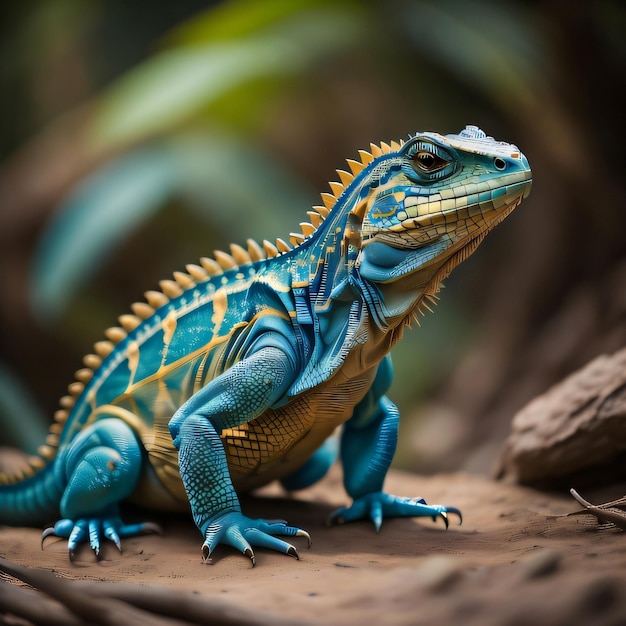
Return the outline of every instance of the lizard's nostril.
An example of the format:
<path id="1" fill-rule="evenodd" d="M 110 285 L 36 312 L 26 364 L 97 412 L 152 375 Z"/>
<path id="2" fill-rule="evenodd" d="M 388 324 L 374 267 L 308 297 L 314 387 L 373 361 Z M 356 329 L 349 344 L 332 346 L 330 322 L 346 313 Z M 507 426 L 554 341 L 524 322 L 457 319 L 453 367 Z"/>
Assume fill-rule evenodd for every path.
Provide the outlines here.
<path id="1" fill-rule="evenodd" d="M 497 158 L 494 158 L 494 165 L 497 170 L 502 171 L 505 169 L 507 165 L 505 160 L 499 157 L 495 157 Z"/>

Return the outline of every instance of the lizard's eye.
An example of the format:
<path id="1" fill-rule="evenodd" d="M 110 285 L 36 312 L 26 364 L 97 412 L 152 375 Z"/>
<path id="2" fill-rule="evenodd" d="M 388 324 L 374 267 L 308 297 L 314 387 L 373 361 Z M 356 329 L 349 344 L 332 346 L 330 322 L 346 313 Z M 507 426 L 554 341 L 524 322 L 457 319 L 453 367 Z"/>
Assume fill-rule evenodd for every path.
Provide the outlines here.
<path id="1" fill-rule="evenodd" d="M 434 184 L 449 176 L 455 172 L 457 165 L 455 158 L 445 147 L 420 137 L 408 145 L 407 150 L 407 159 L 404 171 L 405 175 L 412 180 L 421 184 Z"/>
<path id="2" fill-rule="evenodd" d="M 421 149 L 412 158 L 413 165 L 417 172 L 426 173 L 428 174 L 436 172 L 444 168 L 449 162 L 430 151 Z"/>

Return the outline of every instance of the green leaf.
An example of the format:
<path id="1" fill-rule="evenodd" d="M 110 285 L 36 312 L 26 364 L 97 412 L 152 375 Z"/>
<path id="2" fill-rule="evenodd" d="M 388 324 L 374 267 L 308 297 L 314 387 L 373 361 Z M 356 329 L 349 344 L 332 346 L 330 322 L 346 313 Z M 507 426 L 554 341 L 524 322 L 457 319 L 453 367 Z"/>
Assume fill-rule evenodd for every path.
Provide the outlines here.
<path id="1" fill-rule="evenodd" d="M 100 148 L 123 145 L 142 140 L 159 133 L 167 132 L 194 119 L 198 115 L 207 113 L 207 107 L 241 85 L 258 79 L 298 77 L 318 59 L 352 45 L 362 26 L 358 11 L 339 8 L 318 8 L 314 10 L 300 12 L 259 33 L 242 39 L 221 41 L 166 51 L 150 59 L 123 77 L 108 90 L 97 103 L 91 138 Z M 250 102 L 250 110 L 254 109 L 256 103 Z"/>
<path id="2" fill-rule="evenodd" d="M 141 149 L 117 159 L 83 181 L 61 207 L 44 232 L 36 252 L 31 281 L 31 299 L 36 316 L 43 323 L 52 321 L 64 311 L 80 287 L 87 283 L 110 257 L 118 246 L 175 197 L 183 200 L 185 206 L 201 216 L 208 226 L 219 226 L 235 241 L 254 235 L 272 238 L 285 235 L 285 228 L 293 229 L 303 219 L 314 198 L 314 193 L 268 154 L 249 142 L 222 132 L 182 135 L 173 140 Z M 253 233 L 249 223 L 256 221 L 260 228 Z M 184 212 L 179 219 L 187 219 Z"/>
<path id="3" fill-rule="evenodd" d="M 177 138 L 169 145 L 180 178 L 179 191 L 189 207 L 211 227 L 217 225 L 234 242 L 242 242 L 248 237 L 274 239 L 278 236 L 285 237 L 289 229 L 298 230 L 297 224 L 306 218 L 306 211 L 316 199 L 316 193 L 283 165 L 276 162 L 272 156 L 252 143 L 230 134 L 214 132 L 210 134 L 195 134 Z"/>
<path id="4" fill-rule="evenodd" d="M 183 45 L 194 45 L 217 41 L 236 39 L 252 35 L 274 25 L 284 19 L 307 10 L 340 5 L 345 6 L 355 4 L 344 0 L 267 0 L 263 2 L 256 0 L 232 0 L 222 3 L 203 12 L 179 26 L 166 38 L 167 42 Z"/>
<path id="5" fill-rule="evenodd" d="M 34 312 L 40 321 L 50 321 L 59 315 L 80 285 L 96 272 L 117 245 L 162 207 L 174 188 L 174 172 L 168 152 L 162 149 L 146 148 L 113 161 L 81 182 L 62 206 L 46 228 L 35 255 L 31 283 L 31 300 Z"/>

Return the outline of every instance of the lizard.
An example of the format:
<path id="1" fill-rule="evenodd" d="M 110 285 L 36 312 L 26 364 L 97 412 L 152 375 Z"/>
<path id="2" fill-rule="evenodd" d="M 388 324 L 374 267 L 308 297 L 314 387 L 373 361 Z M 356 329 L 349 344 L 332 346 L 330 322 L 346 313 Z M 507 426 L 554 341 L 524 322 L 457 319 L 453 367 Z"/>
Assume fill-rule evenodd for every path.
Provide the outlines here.
<path id="1" fill-rule="evenodd" d="M 305 530 L 277 520 L 251 519 L 243 513 L 238 495 L 279 479 L 289 492 L 307 487 L 322 478 L 339 456 L 342 462 L 344 487 L 352 502 L 329 515 L 331 524 L 370 518 L 378 532 L 385 517 L 423 516 L 448 522 L 450 513 L 462 517 L 459 509 L 386 493 L 382 485 L 395 453 L 400 412 L 387 395 L 394 374 L 389 353 L 413 319 L 435 302 L 443 280 L 476 249 L 487 233 L 513 211 L 530 192 L 532 177 L 528 160 L 515 145 L 497 141 L 474 125 L 454 134 L 419 132 L 403 140 L 369 145 L 339 175 L 289 241 L 235 244 L 175 273 L 124 314 L 87 356 L 57 410 L 46 441 L 23 469 L 0 475 L 0 524 L 38 526 L 57 519 L 42 535 L 66 538 L 70 560 L 80 545 L 88 542 L 98 558 L 107 539 L 121 551 L 121 539 L 159 529 L 150 522 L 125 524 L 119 506 L 125 500 L 156 510 L 189 512 L 202 535 L 202 559 L 208 561 L 218 545 L 230 545 L 255 563 L 255 548 L 271 549 L 299 559 L 292 537 L 311 538 Z"/>

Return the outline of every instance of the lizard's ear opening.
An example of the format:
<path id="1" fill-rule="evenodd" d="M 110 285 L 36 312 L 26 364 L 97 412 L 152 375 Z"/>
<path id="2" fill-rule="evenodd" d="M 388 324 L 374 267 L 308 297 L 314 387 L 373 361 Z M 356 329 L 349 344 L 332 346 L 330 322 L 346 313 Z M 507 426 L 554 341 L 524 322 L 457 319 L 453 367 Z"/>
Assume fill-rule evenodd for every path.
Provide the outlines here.
<path id="1" fill-rule="evenodd" d="M 367 210 L 368 202 L 364 199 L 357 204 L 357 205 L 348 215 L 342 243 L 342 253 L 346 254 L 350 245 L 360 250 L 361 246 L 361 228 Z"/>

